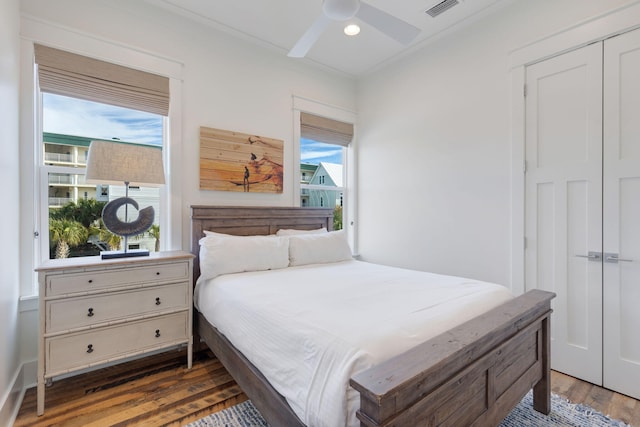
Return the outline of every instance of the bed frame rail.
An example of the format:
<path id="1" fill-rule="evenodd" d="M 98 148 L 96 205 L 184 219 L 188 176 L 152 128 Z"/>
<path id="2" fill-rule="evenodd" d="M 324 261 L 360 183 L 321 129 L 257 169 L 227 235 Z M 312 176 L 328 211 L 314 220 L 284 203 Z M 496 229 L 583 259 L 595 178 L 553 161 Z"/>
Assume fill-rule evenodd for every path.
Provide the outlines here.
<path id="1" fill-rule="evenodd" d="M 497 425 L 533 386 L 534 409 L 547 415 L 550 410 L 550 370 L 549 363 L 550 341 L 549 317 L 551 313 L 550 301 L 556 294 L 539 290 L 532 290 L 430 340 L 398 356 L 355 375 L 350 382 L 351 386 L 360 392 L 361 405 L 357 415 L 362 427 L 422 425 L 429 426 Z"/>

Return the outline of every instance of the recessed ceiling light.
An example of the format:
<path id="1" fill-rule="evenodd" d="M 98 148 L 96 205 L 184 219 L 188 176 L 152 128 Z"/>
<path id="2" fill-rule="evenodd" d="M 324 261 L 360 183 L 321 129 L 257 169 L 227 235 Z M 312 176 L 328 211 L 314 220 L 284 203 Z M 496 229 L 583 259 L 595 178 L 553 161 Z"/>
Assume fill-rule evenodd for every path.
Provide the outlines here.
<path id="1" fill-rule="evenodd" d="M 345 34 L 350 36 L 354 36 L 360 33 L 360 27 L 356 24 L 347 24 L 349 25 L 345 26 L 344 31 Z"/>

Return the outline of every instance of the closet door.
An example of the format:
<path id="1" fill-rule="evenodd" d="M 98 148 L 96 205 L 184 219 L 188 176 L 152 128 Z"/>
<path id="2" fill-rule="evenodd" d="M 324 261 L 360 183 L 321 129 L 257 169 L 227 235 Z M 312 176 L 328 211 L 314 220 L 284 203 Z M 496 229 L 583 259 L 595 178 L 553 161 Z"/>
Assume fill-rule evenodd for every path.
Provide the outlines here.
<path id="1" fill-rule="evenodd" d="M 537 288 L 556 292 L 557 296 L 552 302 L 552 368 L 597 384 L 602 384 L 602 259 L 597 255 L 602 249 L 602 43 L 596 43 L 527 67 L 526 121 L 525 232 L 526 243 L 525 258 L 525 285 L 527 289 Z"/>
<path id="2" fill-rule="evenodd" d="M 604 80 L 604 201 L 603 209 L 604 229 L 603 235 L 605 256 L 603 266 L 604 318 L 604 386 L 640 399 L 640 30 L 636 30 L 605 41 Z"/>

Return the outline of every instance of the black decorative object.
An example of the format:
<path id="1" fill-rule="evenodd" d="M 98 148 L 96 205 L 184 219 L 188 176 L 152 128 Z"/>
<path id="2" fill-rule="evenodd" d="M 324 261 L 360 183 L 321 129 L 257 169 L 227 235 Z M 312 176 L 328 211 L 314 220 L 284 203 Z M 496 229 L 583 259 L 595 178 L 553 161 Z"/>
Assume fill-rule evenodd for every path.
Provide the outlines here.
<path id="1" fill-rule="evenodd" d="M 149 206 L 141 209 L 136 201 L 129 197 L 129 189 L 131 182 L 137 185 L 154 186 L 164 184 L 164 178 L 162 156 L 162 151 L 160 147 L 108 141 L 94 141 L 90 144 L 86 173 L 86 181 L 91 183 L 125 185 L 125 196 L 110 201 L 103 209 L 102 218 L 105 227 L 114 234 L 124 237 L 124 251 L 101 252 L 102 259 L 141 256 L 149 256 L 149 250 L 128 250 L 128 238 L 142 234 L 153 225 L 155 214 L 153 207 Z M 129 204 L 138 212 L 137 218 L 130 221 L 129 214 Z M 125 210 L 123 222 L 118 216 L 117 212 L 123 206 Z"/>

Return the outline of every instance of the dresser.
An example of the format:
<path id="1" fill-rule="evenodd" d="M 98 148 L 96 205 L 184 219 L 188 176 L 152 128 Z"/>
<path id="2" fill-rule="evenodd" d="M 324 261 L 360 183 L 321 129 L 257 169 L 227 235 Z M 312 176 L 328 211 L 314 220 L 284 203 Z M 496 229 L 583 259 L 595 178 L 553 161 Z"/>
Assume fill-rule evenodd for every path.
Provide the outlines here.
<path id="1" fill-rule="evenodd" d="M 37 414 L 44 414 L 45 384 L 57 376 L 109 363 L 121 362 L 131 357 L 183 344 L 187 345 L 187 367 L 192 368 L 192 272 L 193 254 L 181 251 L 152 253 L 148 256 L 103 260 L 98 257 L 73 258 L 47 261 L 36 270 L 38 274 L 40 302 L 40 329 L 37 389 Z"/>

